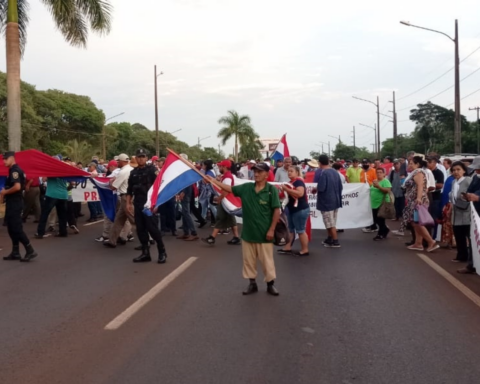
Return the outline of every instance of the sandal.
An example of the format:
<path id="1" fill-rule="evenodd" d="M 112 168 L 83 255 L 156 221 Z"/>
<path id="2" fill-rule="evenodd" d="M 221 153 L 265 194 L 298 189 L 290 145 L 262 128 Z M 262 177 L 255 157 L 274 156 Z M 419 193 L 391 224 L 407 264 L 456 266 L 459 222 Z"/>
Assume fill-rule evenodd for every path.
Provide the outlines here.
<path id="1" fill-rule="evenodd" d="M 422 247 L 417 247 L 413 245 L 408 247 L 407 248 L 407 249 L 417 251 L 424 251 L 424 248 Z"/>
<path id="2" fill-rule="evenodd" d="M 296 252 L 291 252 L 296 256 L 309 256 L 309 252 L 303 253 L 302 253 L 299 251 L 294 251 Z"/>
<path id="3" fill-rule="evenodd" d="M 437 244 L 435 244 L 432 248 L 428 248 L 427 251 L 429 253 L 430 253 L 440 248 L 441 247 Z"/>

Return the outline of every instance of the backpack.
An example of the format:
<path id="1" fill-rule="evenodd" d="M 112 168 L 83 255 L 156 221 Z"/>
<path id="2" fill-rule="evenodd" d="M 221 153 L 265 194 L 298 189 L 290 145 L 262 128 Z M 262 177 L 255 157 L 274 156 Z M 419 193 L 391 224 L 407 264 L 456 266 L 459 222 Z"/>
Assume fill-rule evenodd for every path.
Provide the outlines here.
<path id="1" fill-rule="evenodd" d="M 282 212 L 278 221 L 275 228 L 274 235 L 274 245 L 279 246 L 283 246 L 287 243 L 289 239 L 288 220 L 286 215 L 285 212 Z"/>

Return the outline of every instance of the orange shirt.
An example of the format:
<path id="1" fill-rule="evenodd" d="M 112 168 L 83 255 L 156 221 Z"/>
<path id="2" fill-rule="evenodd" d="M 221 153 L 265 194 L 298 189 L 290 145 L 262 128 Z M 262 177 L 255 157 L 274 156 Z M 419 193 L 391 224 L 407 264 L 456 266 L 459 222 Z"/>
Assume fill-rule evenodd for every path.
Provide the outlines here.
<path id="1" fill-rule="evenodd" d="M 368 171 L 362 170 L 361 172 L 360 179 L 362 183 L 369 182 L 367 183 L 371 186 L 373 182 L 373 181 L 377 179 L 376 171 L 374 168 L 370 167 Z"/>

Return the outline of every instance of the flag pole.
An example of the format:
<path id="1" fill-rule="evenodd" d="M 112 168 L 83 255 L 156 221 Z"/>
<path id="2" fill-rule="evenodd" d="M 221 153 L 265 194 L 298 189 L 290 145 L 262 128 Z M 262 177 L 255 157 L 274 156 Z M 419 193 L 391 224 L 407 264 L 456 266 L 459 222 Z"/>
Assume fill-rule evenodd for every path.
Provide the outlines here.
<path id="1" fill-rule="evenodd" d="M 167 147 L 167 151 L 176 157 L 181 161 L 188 166 L 193 170 L 199 174 L 204 179 L 205 179 L 205 175 L 203 174 L 188 161 L 174 151 L 168 148 Z"/>

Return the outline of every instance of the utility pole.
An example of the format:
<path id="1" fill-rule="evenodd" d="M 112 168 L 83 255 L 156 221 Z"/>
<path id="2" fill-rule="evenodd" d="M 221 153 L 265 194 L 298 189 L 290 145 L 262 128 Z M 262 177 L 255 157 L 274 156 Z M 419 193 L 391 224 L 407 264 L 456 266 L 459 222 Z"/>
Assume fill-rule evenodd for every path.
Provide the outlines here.
<path id="1" fill-rule="evenodd" d="M 480 139 L 479 135 L 480 119 L 480 107 L 476 106 L 478 107 L 473 108 L 469 108 L 469 110 L 476 110 L 477 112 L 477 155 L 480 154 Z"/>
<path id="2" fill-rule="evenodd" d="M 460 90 L 460 70 L 459 47 L 458 24 L 458 20 L 455 20 L 455 35 L 454 39 L 455 49 L 455 128 L 454 126 L 455 131 L 454 135 L 455 153 L 462 153 L 461 133 L 461 129 Z"/>
<path id="3" fill-rule="evenodd" d="M 392 113 L 393 113 L 393 129 L 394 147 L 394 156 L 397 157 L 398 155 L 398 142 L 397 138 L 398 134 L 397 121 L 396 104 L 395 91 L 393 91 L 393 99 L 394 100 L 390 101 L 393 105 L 393 111 L 388 111 Z"/>
<path id="4" fill-rule="evenodd" d="M 157 67 L 155 64 L 154 69 L 154 77 L 155 97 L 155 120 L 156 140 L 156 156 L 159 156 L 159 135 L 158 116 L 158 97 L 157 84 L 157 80 L 160 75 L 163 75 L 163 72 L 161 72 L 157 76 Z"/>
<path id="5" fill-rule="evenodd" d="M 380 131 L 380 119 L 379 100 L 379 96 L 377 96 L 377 158 L 380 158 L 381 150 Z"/>
<path id="6" fill-rule="evenodd" d="M 460 93 L 460 69 L 459 46 L 458 21 L 459 20 L 455 19 L 455 33 L 454 38 L 443 32 L 420 26 L 414 25 L 409 22 L 405 21 L 400 21 L 400 23 L 404 25 L 421 29 L 436 33 L 442 34 L 448 38 L 454 43 L 455 59 L 455 109 L 454 132 L 454 147 L 455 153 L 459 154 L 462 150 L 461 135 Z"/>
<path id="7" fill-rule="evenodd" d="M 356 141 L 355 130 L 355 126 L 353 126 L 353 141 L 354 157 L 356 154 Z"/>

